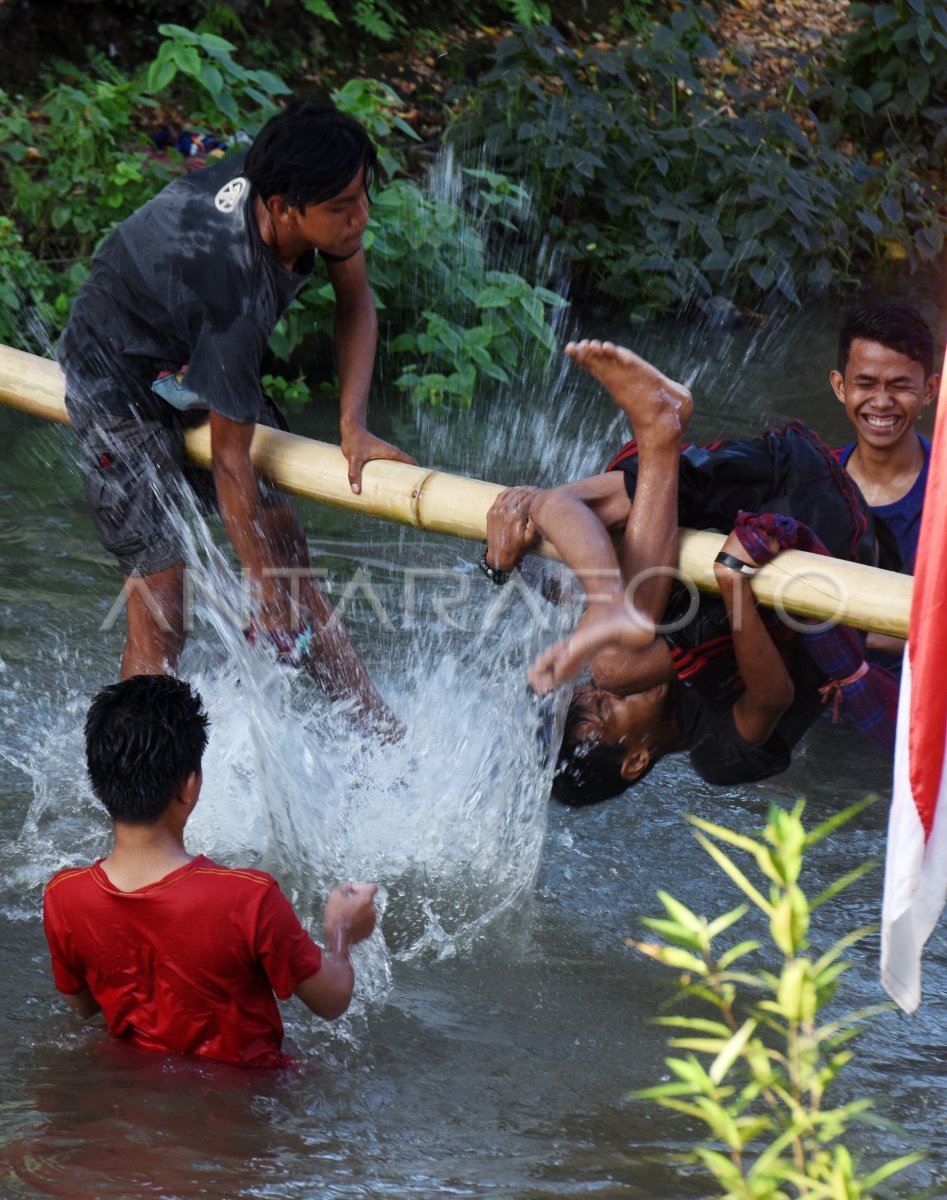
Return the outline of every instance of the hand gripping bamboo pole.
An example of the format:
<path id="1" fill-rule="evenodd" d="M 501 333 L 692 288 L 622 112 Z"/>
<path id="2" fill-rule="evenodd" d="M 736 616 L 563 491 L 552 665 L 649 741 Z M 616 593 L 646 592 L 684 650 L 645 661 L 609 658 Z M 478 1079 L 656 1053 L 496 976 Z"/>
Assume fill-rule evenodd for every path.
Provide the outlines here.
<path id="1" fill-rule="evenodd" d="M 251 454 L 254 469 L 288 492 L 322 503 L 437 532 L 478 540 L 485 538 L 487 511 L 503 487 L 494 483 L 389 461 L 370 461 L 364 468 L 361 495 L 351 493 L 345 460 L 339 447 L 260 426 L 252 439 Z M 906 637 L 913 580 L 907 576 L 799 551 L 783 552 L 753 578 L 753 592 L 761 602 L 795 616 L 837 621 L 868 631 Z M 47 419 L 68 424 L 62 375 L 55 362 L 0 345 L 0 402 Z M 725 538 L 721 533 L 681 530 L 679 570 L 701 590 L 716 592 L 712 562 Z M 200 466 L 211 465 L 210 430 L 206 424 L 188 431 L 185 441 L 188 457 Z M 555 558 L 554 549 L 544 542 L 539 552 Z"/>

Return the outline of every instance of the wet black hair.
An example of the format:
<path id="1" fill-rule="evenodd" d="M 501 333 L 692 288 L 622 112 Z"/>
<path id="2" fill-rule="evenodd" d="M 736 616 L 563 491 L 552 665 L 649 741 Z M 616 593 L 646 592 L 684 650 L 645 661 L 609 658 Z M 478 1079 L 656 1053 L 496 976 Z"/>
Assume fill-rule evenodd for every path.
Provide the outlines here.
<path id="1" fill-rule="evenodd" d="M 92 701 L 85 723 L 87 769 L 93 790 L 113 820 L 131 824 L 150 824 L 160 819 L 175 791 L 192 773 L 199 773 L 207 739 L 208 720 L 200 696 L 183 681 L 162 675 L 137 675 L 102 689 Z"/>
<path id="2" fill-rule="evenodd" d="M 370 190 L 377 177 L 377 152 L 367 133 L 359 123 L 330 104 L 316 104 L 309 101 L 297 101 L 267 122 L 255 139 L 246 156 L 243 172 L 264 202 L 274 195 L 282 196 L 286 202 L 302 212 L 309 205 L 325 202 L 343 191 L 363 168 L 366 190 Z"/>
<path id="3" fill-rule="evenodd" d="M 877 342 L 917 362 L 922 366 L 926 380 L 933 372 L 933 337 L 929 327 L 916 308 L 904 304 L 881 303 L 861 307 L 851 312 L 846 319 L 839 334 L 837 366 L 840 373 L 844 374 L 850 355 L 852 343 L 856 338 Z"/>
<path id="4" fill-rule="evenodd" d="M 606 745 L 594 737 L 579 738 L 577 729 L 588 720 L 588 713 L 581 693 L 576 692 L 571 699 L 567 713 L 556 769 L 552 782 L 551 797 L 558 802 L 576 808 L 604 801 L 623 793 L 631 784 L 621 773 L 625 750 L 620 744 Z"/>

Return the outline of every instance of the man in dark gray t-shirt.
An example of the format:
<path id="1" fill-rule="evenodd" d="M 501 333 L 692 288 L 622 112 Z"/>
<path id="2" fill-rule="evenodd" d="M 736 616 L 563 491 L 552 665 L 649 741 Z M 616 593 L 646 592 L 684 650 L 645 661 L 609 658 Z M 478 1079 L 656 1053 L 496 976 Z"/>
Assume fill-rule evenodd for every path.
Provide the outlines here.
<path id="1" fill-rule="evenodd" d="M 377 321 L 361 245 L 377 152 L 360 124 L 332 108 L 298 102 L 267 123 L 250 149 L 177 180 L 115 229 L 102 245 L 76 301 L 57 353 L 66 377 L 66 405 L 81 443 L 93 515 L 103 545 L 114 554 L 128 581 L 128 631 L 121 676 L 173 672 L 184 644 L 184 553 L 175 512 L 186 481 L 204 504 L 216 504 L 253 589 L 257 628 L 320 680 L 332 696 L 353 697 L 362 717 L 389 729 L 394 722 L 340 623 L 312 576 L 305 538 L 288 497 L 256 483 L 248 453 L 256 422 L 286 428 L 281 416 L 262 391 L 259 366 L 271 331 L 322 259 L 336 299 L 335 339 L 340 381 L 340 432 L 353 492 L 360 491 L 363 463 L 381 457 L 414 463 L 409 455 L 367 432 L 366 411 L 377 338 Z M 184 463 L 184 429 L 210 415 L 212 472 L 198 473 Z M 298 598 L 289 594 L 298 580 Z"/>

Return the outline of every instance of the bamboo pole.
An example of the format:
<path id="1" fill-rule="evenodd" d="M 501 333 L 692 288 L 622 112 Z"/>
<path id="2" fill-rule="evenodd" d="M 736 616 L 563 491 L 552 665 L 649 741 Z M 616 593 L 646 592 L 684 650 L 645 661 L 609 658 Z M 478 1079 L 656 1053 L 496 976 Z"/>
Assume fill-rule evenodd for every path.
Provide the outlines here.
<path id="1" fill-rule="evenodd" d="M 485 538 L 487 511 L 503 487 L 494 483 L 389 461 L 370 461 L 364 468 L 361 495 L 350 490 L 345 459 L 337 446 L 258 426 L 249 453 L 255 470 L 288 492 L 315 501 L 432 531 L 478 540 Z M 913 579 L 871 567 L 789 550 L 758 572 L 753 581 L 753 591 L 761 602 L 795 616 L 839 621 L 867 631 L 906 637 Z M 0 345 L 0 402 L 46 419 L 68 424 L 62 375 L 55 362 Z M 681 530 L 679 570 L 701 590 L 716 592 L 712 562 L 725 538 L 721 533 Z M 185 440 L 188 457 L 200 466 L 211 466 L 210 430 L 206 423 L 188 431 Z M 554 549 L 544 542 L 539 552 L 555 558 Z"/>

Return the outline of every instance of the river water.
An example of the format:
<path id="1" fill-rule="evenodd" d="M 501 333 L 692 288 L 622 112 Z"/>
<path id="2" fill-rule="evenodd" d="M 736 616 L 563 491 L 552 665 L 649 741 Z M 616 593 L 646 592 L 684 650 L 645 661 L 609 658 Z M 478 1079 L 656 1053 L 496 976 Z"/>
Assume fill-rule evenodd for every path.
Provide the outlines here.
<path id="1" fill-rule="evenodd" d="M 409 729 L 401 746 L 380 750 L 361 741 L 315 691 L 244 650 L 228 610 L 237 600 L 219 525 L 195 539 L 194 564 L 214 585 L 197 599 L 197 621 L 181 668 L 202 690 L 213 722 L 203 796 L 189 832 L 191 850 L 273 871 L 312 928 L 319 930 L 320 898 L 337 878 L 374 878 L 382 885 L 380 931 L 359 952 L 357 997 L 349 1016 L 329 1027 L 292 1002 L 283 1007 L 295 1072 L 255 1073 L 128 1052 L 72 1018 L 52 988 L 40 920 L 42 883 L 58 868 L 103 854 L 108 832 L 83 779 L 80 726 L 90 696 L 117 673 L 122 619 L 108 627 L 118 579 L 88 520 L 69 432 L 0 410 L 0 819 L 3 841 L 0 1001 L 0 1197 L 102 1198 L 521 1197 L 683 1197 L 708 1195 L 706 1182 L 670 1160 L 693 1136 L 689 1120 L 625 1096 L 665 1077 L 663 1032 L 648 1023 L 674 995 L 666 973 L 623 946 L 662 886 L 707 915 L 733 907 L 736 895 L 695 844 L 682 817 L 689 812 L 743 829 L 758 828 L 767 803 L 808 795 L 811 822 L 875 790 L 882 800 L 814 853 L 805 885 L 811 893 L 864 858 L 882 856 L 890 763 L 851 730 L 824 722 L 810 734 L 789 773 L 759 786 L 715 790 L 695 779 L 682 760 L 668 760 L 631 794 L 584 812 L 548 804 L 549 770 L 534 732 L 542 713 L 527 693 L 522 670 L 534 650 L 554 636 L 558 614 L 525 592 L 499 593 L 474 567 L 479 547 L 300 504 L 314 553 L 380 686 Z M 392 394 L 376 407 L 372 425 L 431 465 L 510 483 L 559 481 L 597 470 L 627 434 L 606 397 L 571 365 L 528 371 L 513 392 L 480 399 L 470 413 L 412 410 Z M 826 381 L 838 313 L 825 310 L 798 321 L 717 334 L 675 325 L 626 332 L 623 339 L 691 383 L 697 398 L 694 439 L 749 433 L 800 415 L 838 442 L 847 428 Z M 886 1013 L 864 1035 L 841 1095 L 873 1095 L 881 1113 L 903 1129 L 856 1131 L 851 1144 L 871 1162 L 921 1145 L 930 1155 L 892 1190 L 947 1186 L 947 975 L 943 931 L 936 932 L 925 962 L 926 1001 L 915 1018 Z M 820 918 L 818 943 L 879 917 L 881 873 L 876 870 Z M 841 999 L 850 1008 L 880 1002 L 876 937 L 857 946 Z M 297 420 L 299 431 L 332 437 L 331 410 Z"/>

